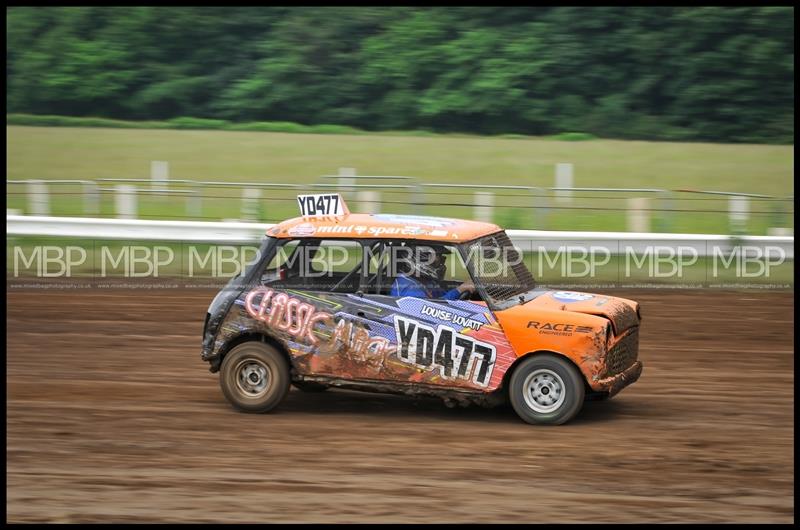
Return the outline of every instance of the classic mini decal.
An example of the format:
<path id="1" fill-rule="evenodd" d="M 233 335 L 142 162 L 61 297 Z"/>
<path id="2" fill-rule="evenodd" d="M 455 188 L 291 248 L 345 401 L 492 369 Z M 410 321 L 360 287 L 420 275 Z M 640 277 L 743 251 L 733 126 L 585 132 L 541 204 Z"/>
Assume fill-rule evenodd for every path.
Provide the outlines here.
<path id="1" fill-rule="evenodd" d="M 317 311 L 315 307 L 296 298 L 290 297 L 284 292 L 276 293 L 273 289 L 265 288 L 258 288 L 249 292 L 245 299 L 245 309 L 251 317 L 266 323 L 269 327 L 286 332 L 290 335 L 301 340 L 305 340 L 314 345 L 318 344 L 318 339 L 312 332 L 315 323 L 325 321 L 332 323 L 332 314 L 325 312 Z"/>
<path id="2" fill-rule="evenodd" d="M 366 366 L 383 365 L 382 360 L 395 349 L 388 338 L 371 335 L 367 329 L 348 319 L 336 318 L 337 314 L 319 310 L 312 303 L 286 293 L 268 288 L 256 288 L 249 292 L 244 299 L 244 308 L 249 317 L 264 323 L 275 331 L 287 334 L 287 344 L 294 355 L 301 355 L 314 352 L 324 356 L 343 353 L 351 361 L 364 362 Z"/>
<path id="3" fill-rule="evenodd" d="M 242 310 L 230 313 L 218 338 L 220 344 L 235 335 L 262 325 L 286 345 L 297 371 L 305 375 L 335 375 L 355 379 L 408 381 L 436 385 L 458 386 L 486 391 L 494 390 L 500 385 L 503 375 L 516 357 L 503 331 L 485 305 L 464 301 L 428 300 L 410 297 L 368 296 L 345 294 L 277 290 L 269 287 L 258 287 L 244 294 L 235 304 Z"/>

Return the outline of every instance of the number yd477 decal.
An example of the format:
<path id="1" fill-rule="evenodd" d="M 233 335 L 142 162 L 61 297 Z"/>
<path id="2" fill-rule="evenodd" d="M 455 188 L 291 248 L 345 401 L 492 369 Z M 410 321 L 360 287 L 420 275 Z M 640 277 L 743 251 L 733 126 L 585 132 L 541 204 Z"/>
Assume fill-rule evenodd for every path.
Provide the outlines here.
<path id="1" fill-rule="evenodd" d="M 440 375 L 446 379 L 469 379 L 472 373 L 472 383 L 484 387 L 489 384 L 495 363 L 496 351 L 493 345 L 480 341 L 441 325 L 434 328 L 395 314 L 394 321 L 397 343 L 397 356 L 401 361 L 428 370 L 439 368 Z"/>

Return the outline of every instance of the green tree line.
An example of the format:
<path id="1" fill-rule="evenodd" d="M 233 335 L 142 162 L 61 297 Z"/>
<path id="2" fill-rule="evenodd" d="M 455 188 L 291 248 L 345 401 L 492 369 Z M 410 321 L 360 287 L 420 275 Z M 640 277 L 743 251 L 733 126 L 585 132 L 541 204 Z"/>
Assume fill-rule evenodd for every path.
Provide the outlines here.
<path id="1" fill-rule="evenodd" d="M 794 103 L 794 8 L 788 7 L 106 7 L 7 7 L 7 112 L 143 120 L 161 120 L 187 116 L 240 122 L 290 121 L 302 124 L 339 124 L 367 130 L 422 130 L 492 134 L 510 133 L 543 135 L 576 130 L 607 138 L 772 143 L 793 143 Z"/>

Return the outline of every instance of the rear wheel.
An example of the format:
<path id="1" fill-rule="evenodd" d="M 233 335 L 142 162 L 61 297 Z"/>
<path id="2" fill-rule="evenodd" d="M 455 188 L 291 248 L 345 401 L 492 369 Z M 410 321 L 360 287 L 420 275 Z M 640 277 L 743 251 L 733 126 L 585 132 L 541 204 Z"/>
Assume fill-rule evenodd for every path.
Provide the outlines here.
<path id="1" fill-rule="evenodd" d="M 562 424 L 573 418 L 581 410 L 584 400 L 585 390 L 582 376 L 570 362 L 558 356 L 550 354 L 540 354 L 524 360 L 512 374 L 509 386 L 509 398 L 514 409 L 521 419 L 530 424 Z"/>
<path id="2" fill-rule="evenodd" d="M 259 413 L 273 410 L 286 396 L 290 387 L 290 373 L 287 361 L 273 346 L 259 342 L 246 342 L 235 347 L 224 358 L 220 372 L 220 384 L 224 395 L 233 406 L 241 411 Z"/>

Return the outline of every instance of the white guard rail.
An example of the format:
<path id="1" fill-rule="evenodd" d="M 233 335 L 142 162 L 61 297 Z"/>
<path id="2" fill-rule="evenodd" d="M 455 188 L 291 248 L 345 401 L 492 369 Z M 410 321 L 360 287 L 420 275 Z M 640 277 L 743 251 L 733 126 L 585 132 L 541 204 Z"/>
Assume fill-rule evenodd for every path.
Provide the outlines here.
<path id="1" fill-rule="evenodd" d="M 33 216 L 7 215 L 7 236 L 30 236 L 69 237 L 99 239 L 125 239 L 135 241 L 171 241 L 238 244 L 257 243 L 273 224 L 232 222 L 200 222 Z M 677 252 L 687 253 L 686 248 L 693 248 L 697 256 L 707 256 L 719 252 L 727 253 L 736 245 L 747 246 L 767 254 L 779 252 L 788 259 L 793 259 L 794 247 L 794 236 L 742 236 L 735 238 L 728 235 L 654 233 L 612 232 L 585 232 L 518 230 L 508 230 L 507 233 L 515 245 L 525 251 L 539 250 L 556 251 L 565 247 L 589 248 L 596 246 L 609 249 L 612 254 L 622 254 L 626 252 L 644 252 L 653 247 L 672 249 Z"/>

